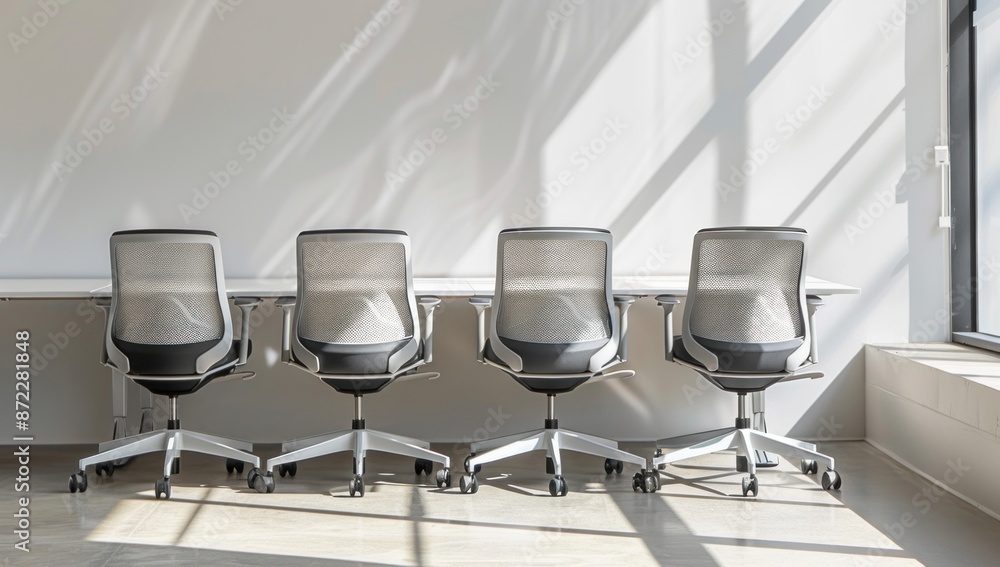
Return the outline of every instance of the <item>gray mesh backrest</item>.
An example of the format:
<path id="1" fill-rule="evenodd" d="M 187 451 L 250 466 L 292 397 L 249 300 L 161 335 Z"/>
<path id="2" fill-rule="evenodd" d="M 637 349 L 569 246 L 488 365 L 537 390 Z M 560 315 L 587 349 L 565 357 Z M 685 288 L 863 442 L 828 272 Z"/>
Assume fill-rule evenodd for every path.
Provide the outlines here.
<path id="1" fill-rule="evenodd" d="M 414 336 L 413 318 L 408 297 L 405 247 L 401 242 L 340 241 L 330 240 L 301 242 L 299 269 L 301 273 L 297 312 L 299 337 L 326 343 L 349 344 L 371 344 L 403 340 Z"/>
<path id="2" fill-rule="evenodd" d="M 114 245 L 116 286 L 113 290 L 114 312 L 112 337 L 137 344 L 160 345 L 187 344 L 221 339 L 226 328 L 220 302 L 214 250 L 211 244 L 202 243 L 140 241 L 121 241 Z"/>
<path id="3" fill-rule="evenodd" d="M 744 238 L 704 238 L 696 249 L 697 278 L 691 303 L 689 323 L 693 336 L 722 341 L 752 343 L 784 341 L 804 337 L 806 325 L 800 300 L 799 285 L 804 253 L 804 242 L 796 240 L 755 238 L 751 232 Z"/>
<path id="4" fill-rule="evenodd" d="M 545 239 L 516 238 L 506 240 L 501 251 L 501 301 L 497 308 L 496 332 L 499 337 L 534 343 L 572 343 L 610 338 L 611 334 L 611 314 L 608 307 L 610 290 L 606 289 L 607 247 L 604 241 L 595 239 Z"/>

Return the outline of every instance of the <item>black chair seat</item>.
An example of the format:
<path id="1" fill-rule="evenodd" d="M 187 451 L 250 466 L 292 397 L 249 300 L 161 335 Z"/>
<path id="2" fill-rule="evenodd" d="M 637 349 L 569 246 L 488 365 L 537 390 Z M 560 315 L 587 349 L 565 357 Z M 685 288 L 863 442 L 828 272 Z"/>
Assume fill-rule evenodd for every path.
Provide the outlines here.
<path id="1" fill-rule="evenodd" d="M 151 375 L 155 376 L 174 375 L 188 375 L 197 374 L 196 367 L 196 359 L 219 343 L 217 339 L 185 344 L 151 344 L 135 343 L 112 337 L 113 344 L 129 359 L 129 373 L 135 375 Z"/>
<path id="2" fill-rule="evenodd" d="M 790 354 L 800 347 L 804 339 L 797 339 L 768 343 L 737 343 L 707 339 L 699 337 L 698 342 L 718 357 L 719 365 L 718 372 L 732 373 L 741 375 L 721 377 L 704 375 L 708 380 L 724 391 L 749 393 L 763 390 L 782 379 L 782 377 L 755 377 L 754 374 L 785 374 L 785 362 Z M 692 365 L 702 367 L 701 362 L 694 358 L 685 347 L 682 336 L 674 336 L 673 356 Z"/>
<path id="3" fill-rule="evenodd" d="M 338 392 L 346 394 L 359 395 L 373 394 L 379 392 L 391 383 L 396 378 L 371 378 L 359 379 L 355 378 L 349 379 L 336 379 L 321 377 L 321 379 L 324 383 L 333 388 Z"/>
<path id="4" fill-rule="evenodd" d="M 208 375 L 204 378 L 178 378 L 178 374 L 188 376 L 195 373 L 193 365 L 190 372 L 182 374 L 176 372 L 167 374 L 140 374 L 130 371 L 130 376 L 136 383 L 157 395 L 172 396 L 190 394 L 195 392 L 214 379 L 231 374 L 235 371 L 236 366 L 231 364 L 239 359 L 239 340 L 234 340 L 229 350 L 223 358 L 209 369 Z M 130 365 L 135 360 L 143 360 L 141 357 L 133 354 L 130 358 Z M 248 339 L 248 358 L 252 350 L 252 340 Z M 160 345 L 142 345 L 146 346 L 162 346 Z"/>
<path id="5" fill-rule="evenodd" d="M 608 339 L 603 339 L 574 343 L 533 343 L 504 338 L 503 343 L 522 358 L 522 372 L 527 373 L 549 374 L 553 376 L 533 377 L 527 378 L 510 374 L 516 381 L 530 391 L 549 394 L 557 394 L 569 392 L 589 380 L 589 377 L 564 377 L 559 374 L 572 374 L 589 373 L 589 365 L 591 357 L 608 343 Z M 502 366 L 506 366 L 505 362 L 497 356 L 488 339 L 484 350 L 487 359 Z"/>
<path id="6" fill-rule="evenodd" d="M 339 344 L 316 341 L 299 337 L 301 345 L 318 357 L 320 366 L 319 372 L 323 374 L 348 375 L 383 374 L 388 372 L 389 358 L 409 343 L 410 339 L 382 343 L 360 344 Z M 375 393 L 385 388 L 395 378 L 377 378 L 329 379 L 321 377 L 322 381 L 341 393 L 361 395 Z M 422 358 L 422 346 L 411 359 L 403 363 L 404 367 Z"/>
<path id="7" fill-rule="evenodd" d="M 391 355 L 405 346 L 411 339 L 380 343 L 362 344 L 346 344 L 321 342 L 300 337 L 300 342 L 304 348 L 318 357 L 319 361 L 319 372 L 325 374 L 343 374 L 352 375 L 375 374 L 383 374 L 387 372 L 389 359 Z"/>
<path id="8" fill-rule="evenodd" d="M 588 373 L 591 357 L 608 343 L 610 339 L 602 339 L 569 343 L 538 343 L 522 341 L 501 337 L 503 344 L 522 358 L 522 371 L 526 373 L 551 374 L 563 374 Z M 488 340 L 485 354 L 490 360 L 499 364 L 505 364 L 494 352 Z"/>

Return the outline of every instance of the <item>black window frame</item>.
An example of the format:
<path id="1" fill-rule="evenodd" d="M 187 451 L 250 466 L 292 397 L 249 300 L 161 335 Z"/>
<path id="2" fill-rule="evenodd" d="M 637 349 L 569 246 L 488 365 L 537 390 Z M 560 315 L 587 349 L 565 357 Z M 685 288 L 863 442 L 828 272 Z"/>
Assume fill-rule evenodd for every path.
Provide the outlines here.
<path id="1" fill-rule="evenodd" d="M 978 273 L 979 263 L 977 241 L 976 83 L 976 46 L 975 29 L 973 23 L 977 0 L 949 0 L 948 8 L 949 28 L 949 79 L 950 171 L 952 228 L 951 233 L 951 283 L 952 341 L 1000 353 L 1000 337 L 978 331 Z"/>

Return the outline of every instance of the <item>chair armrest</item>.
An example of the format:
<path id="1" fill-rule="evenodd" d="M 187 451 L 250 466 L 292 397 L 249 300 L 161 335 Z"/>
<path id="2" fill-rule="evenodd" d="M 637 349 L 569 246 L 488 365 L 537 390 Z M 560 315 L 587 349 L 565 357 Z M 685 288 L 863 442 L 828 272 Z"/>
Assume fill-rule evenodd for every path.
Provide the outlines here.
<path id="1" fill-rule="evenodd" d="M 824 374 L 821 372 L 816 371 L 812 372 L 805 372 L 793 374 L 789 375 L 781 380 L 782 383 L 790 381 L 805 379 L 814 379 L 823 378 Z"/>
<path id="2" fill-rule="evenodd" d="M 249 348 L 250 322 L 250 313 L 254 309 L 261 303 L 262 299 L 254 297 L 236 297 L 233 304 L 241 310 L 241 330 L 239 352 L 239 358 L 236 366 L 241 366 L 247 363 Z"/>
<path id="3" fill-rule="evenodd" d="M 589 385 L 615 379 L 627 379 L 635 376 L 635 371 L 631 370 L 621 370 L 608 373 L 599 373 L 587 381 L 586 384 Z"/>
<path id="4" fill-rule="evenodd" d="M 101 364 L 107 365 L 109 360 L 107 349 L 107 326 L 111 324 L 109 317 L 110 313 L 111 297 L 98 297 L 93 299 L 96 306 L 104 312 L 105 320 L 105 329 L 101 339 L 101 356 L 100 360 Z"/>
<path id="5" fill-rule="evenodd" d="M 636 300 L 636 296 L 621 295 L 619 296 L 614 296 L 614 303 L 618 310 L 619 324 L 619 339 L 617 357 L 621 363 L 627 361 L 627 346 L 628 335 L 627 330 L 628 326 L 627 311 Z"/>
<path id="6" fill-rule="evenodd" d="M 492 303 L 492 299 L 488 297 L 470 297 L 469 302 L 476 308 L 477 314 L 477 360 L 481 363 L 485 361 L 486 325 L 486 313 L 491 307 Z"/>
<path id="7" fill-rule="evenodd" d="M 807 297 L 807 310 L 809 319 L 810 339 L 810 351 L 808 360 L 815 364 L 819 362 L 818 357 L 818 341 L 816 329 L 814 321 L 814 314 L 819 308 L 825 305 L 825 301 L 821 297 L 811 295 Z"/>
<path id="8" fill-rule="evenodd" d="M 398 376 L 394 381 L 394 383 L 425 379 L 430 380 L 435 380 L 440 377 L 440 373 L 436 372 L 419 372 L 417 373 L 409 373 Z"/>
<path id="9" fill-rule="evenodd" d="M 423 355 L 422 358 L 425 363 L 432 363 L 433 355 L 433 312 L 441 302 L 439 298 L 432 296 L 422 296 L 417 298 L 423 321 L 422 328 Z"/>
<path id="10" fill-rule="evenodd" d="M 663 308 L 664 312 L 664 352 L 665 360 L 669 361 L 673 361 L 673 341 L 674 337 L 673 324 L 673 310 L 679 303 L 679 299 L 671 295 L 660 295 L 655 298 L 659 306 Z"/>
<path id="11" fill-rule="evenodd" d="M 282 309 L 282 327 L 281 350 L 281 361 L 287 363 L 291 361 L 291 331 L 292 315 L 296 301 L 295 297 L 284 296 L 280 297 L 275 300 L 275 305 Z"/>
<path id="12" fill-rule="evenodd" d="M 251 379 L 255 378 L 256 374 L 252 371 L 248 371 L 246 372 L 235 372 L 231 374 L 217 378 L 212 381 L 213 384 L 226 382 L 238 380 L 247 381 Z"/>

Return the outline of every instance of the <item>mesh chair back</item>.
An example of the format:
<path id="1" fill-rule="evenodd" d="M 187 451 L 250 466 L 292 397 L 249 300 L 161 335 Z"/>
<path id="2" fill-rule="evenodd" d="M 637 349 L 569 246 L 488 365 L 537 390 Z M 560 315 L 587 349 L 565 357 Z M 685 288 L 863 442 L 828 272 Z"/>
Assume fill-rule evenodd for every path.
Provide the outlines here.
<path id="1" fill-rule="evenodd" d="M 695 337 L 735 343 L 768 343 L 803 338 L 806 334 L 805 296 L 802 288 L 806 233 L 798 229 L 718 229 L 702 231 L 696 235 L 688 302 L 685 314 L 685 323 Z"/>
<path id="2" fill-rule="evenodd" d="M 209 241 L 194 242 L 175 239 L 171 233 L 161 233 L 161 239 L 130 238 L 128 233 L 118 233 L 123 236 L 112 241 L 113 280 L 111 333 L 114 338 L 133 343 L 149 345 L 180 345 L 222 339 L 226 329 L 226 319 L 220 299 L 221 265 L 217 263 L 216 247 Z M 153 233 L 133 233 L 137 236 L 148 236 Z"/>
<path id="3" fill-rule="evenodd" d="M 296 310 L 298 336 L 318 342 L 336 344 L 374 344 L 403 340 L 414 336 L 417 324 L 409 267 L 408 238 L 404 233 L 393 231 L 328 231 L 300 234 L 298 250 L 299 289 Z M 376 238 L 380 235 L 389 235 L 389 239 Z"/>
<path id="4" fill-rule="evenodd" d="M 499 337 L 534 343 L 575 343 L 611 338 L 612 324 L 610 277 L 610 234 L 605 231 L 564 229 L 524 229 L 501 233 L 497 276 L 495 330 Z"/>

